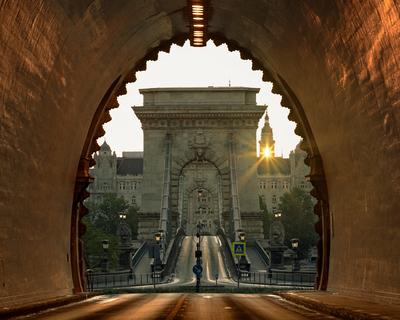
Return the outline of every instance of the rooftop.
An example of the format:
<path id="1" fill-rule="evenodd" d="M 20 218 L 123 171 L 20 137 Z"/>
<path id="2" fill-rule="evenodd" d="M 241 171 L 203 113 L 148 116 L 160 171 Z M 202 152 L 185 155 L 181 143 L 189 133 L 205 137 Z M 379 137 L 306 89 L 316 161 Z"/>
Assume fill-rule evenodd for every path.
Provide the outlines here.
<path id="1" fill-rule="evenodd" d="M 139 90 L 143 97 L 143 106 L 161 106 L 198 105 L 256 105 L 256 94 L 259 92 L 260 88 L 240 87 L 186 87 L 181 88 L 175 87 L 169 88 L 153 88 L 141 89 Z"/>

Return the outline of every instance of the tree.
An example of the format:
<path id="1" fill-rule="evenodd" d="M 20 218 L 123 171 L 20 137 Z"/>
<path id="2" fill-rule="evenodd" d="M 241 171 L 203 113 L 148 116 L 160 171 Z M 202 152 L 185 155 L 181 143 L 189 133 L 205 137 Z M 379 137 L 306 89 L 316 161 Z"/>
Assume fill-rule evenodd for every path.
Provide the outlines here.
<path id="1" fill-rule="evenodd" d="M 310 248 L 316 244 L 318 237 L 314 229 L 314 225 L 316 221 L 316 217 L 313 212 L 313 203 L 310 195 L 304 191 L 298 188 L 294 188 L 290 192 L 283 195 L 280 200 L 281 202 L 279 206 L 282 211 L 282 222 L 285 228 L 285 244 L 289 247 L 291 247 L 290 239 L 294 238 L 298 238 L 300 243 L 298 251 L 300 258 L 306 258 Z"/>
<path id="2" fill-rule="evenodd" d="M 126 212 L 127 216 L 126 222 L 131 229 L 133 239 L 137 239 L 137 227 L 138 223 L 137 214 L 137 208 L 131 206 L 121 197 L 119 197 L 115 194 L 105 194 L 102 201 L 98 203 L 88 201 L 84 204 L 89 210 L 89 214 L 82 220 L 86 226 L 86 232 L 83 237 L 84 245 L 84 251 L 88 268 L 96 267 L 104 254 L 102 246 L 102 240 L 109 240 L 109 257 L 111 267 L 116 267 L 118 259 L 118 248 L 119 240 L 117 234 L 118 226 L 120 223 L 120 219 L 119 215 Z"/>
<path id="3" fill-rule="evenodd" d="M 269 238 L 269 233 L 270 227 L 272 220 L 272 213 L 269 213 L 266 205 L 264 200 L 260 195 L 259 198 L 259 205 L 263 215 L 263 226 L 264 238 L 267 239 Z"/>
<path id="4" fill-rule="evenodd" d="M 85 205 L 89 210 L 89 215 L 87 216 L 91 223 L 97 228 L 103 230 L 103 232 L 110 234 L 116 234 L 119 222 L 119 214 L 127 211 L 130 205 L 121 197 L 117 197 L 117 195 L 111 193 L 103 195 L 103 199 L 100 203 L 96 203 L 88 201 Z"/>

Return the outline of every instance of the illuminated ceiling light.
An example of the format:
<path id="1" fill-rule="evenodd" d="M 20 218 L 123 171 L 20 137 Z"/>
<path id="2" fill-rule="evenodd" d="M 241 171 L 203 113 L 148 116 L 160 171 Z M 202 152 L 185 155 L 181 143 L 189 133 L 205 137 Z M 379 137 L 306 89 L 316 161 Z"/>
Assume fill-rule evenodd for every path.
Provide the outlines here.
<path id="1" fill-rule="evenodd" d="M 191 32 L 191 45 L 199 47 L 200 46 L 204 46 L 206 41 L 205 38 L 206 26 L 207 28 L 206 21 L 205 11 L 206 11 L 205 5 L 207 2 L 207 0 L 188 0 L 189 5 L 189 9 L 191 12 L 190 16 L 191 28 L 190 26 Z"/>

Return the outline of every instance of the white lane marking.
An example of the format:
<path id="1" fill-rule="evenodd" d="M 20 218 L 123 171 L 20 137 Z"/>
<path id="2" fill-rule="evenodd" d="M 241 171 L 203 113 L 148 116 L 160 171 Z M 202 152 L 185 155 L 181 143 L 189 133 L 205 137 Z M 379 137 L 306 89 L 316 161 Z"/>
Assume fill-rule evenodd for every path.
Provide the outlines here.
<path id="1" fill-rule="evenodd" d="M 99 304 L 103 304 L 111 302 L 120 299 L 117 297 L 115 298 L 111 298 L 103 300 L 96 302 Z"/>
<path id="2" fill-rule="evenodd" d="M 231 307 L 228 306 L 224 307 L 224 309 L 229 310 L 233 308 Z"/>
<path id="3" fill-rule="evenodd" d="M 203 298 L 207 299 L 211 299 L 214 298 L 210 295 L 205 295 L 207 296 L 202 296 Z"/>

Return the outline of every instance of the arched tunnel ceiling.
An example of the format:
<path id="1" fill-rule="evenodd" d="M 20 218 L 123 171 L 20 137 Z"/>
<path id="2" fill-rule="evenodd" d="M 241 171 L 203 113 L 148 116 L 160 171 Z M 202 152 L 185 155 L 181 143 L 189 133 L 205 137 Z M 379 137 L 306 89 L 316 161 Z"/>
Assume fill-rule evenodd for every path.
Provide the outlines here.
<path id="1" fill-rule="evenodd" d="M 0 306 L 16 299 L 21 303 L 72 293 L 69 244 L 72 197 L 78 164 L 92 119 L 105 93 L 116 79 L 134 79 L 133 71 L 147 54 L 174 39 L 181 41 L 188 33 L 186 1 L 160 0 L 136 1 L 81 1 L 35 2 L 2 0 L 0 4 L 0 149 L 0 247 L 8 249 L 0 253 L 5 280 Z M 228 42 L 248 51 L 266 71 L 264 79 L 271 80 L 293 94 L 286 102 L 298 101 L 298 107 L 305 112 L 311 131 L 322 157 L 328 186 L 332 229 L 332 239 L 329 289 L 378 296 L 377 291 L 393 296 L 399 295 L 398 254 L 393 254 L 393 248 L 399 240 L 399 209 L 400 177 L 399 108 L 400 44 L 399 4 L 395 1 L 261 1 L 218 0 L 210 2 L 210 18 L 208 30 L 210 37 Z M 22 275 L 36 274 L 35 278 L 20 281 Z"/>

